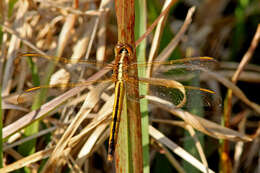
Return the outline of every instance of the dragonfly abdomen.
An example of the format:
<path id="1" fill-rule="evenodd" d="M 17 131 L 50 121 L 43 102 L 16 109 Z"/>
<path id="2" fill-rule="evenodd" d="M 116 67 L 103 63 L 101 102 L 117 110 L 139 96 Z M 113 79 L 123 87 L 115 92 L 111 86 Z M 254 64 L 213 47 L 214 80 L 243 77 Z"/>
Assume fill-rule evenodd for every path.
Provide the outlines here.
<path id="1" fill-rule="evenodd" d="M 113 109 L 111 126 L 110 133 L 109 143 L 108 154 L 108 160 L 112 161 L 114 151 L 115 149 L 118 133 L 120 119 L 122 110 L 124 95 L 125 95 L 124 92 L 125 88 L 124 83 L 123 81 L 118 81 L 116 82 L 115 91 L 115 96 Z"/>

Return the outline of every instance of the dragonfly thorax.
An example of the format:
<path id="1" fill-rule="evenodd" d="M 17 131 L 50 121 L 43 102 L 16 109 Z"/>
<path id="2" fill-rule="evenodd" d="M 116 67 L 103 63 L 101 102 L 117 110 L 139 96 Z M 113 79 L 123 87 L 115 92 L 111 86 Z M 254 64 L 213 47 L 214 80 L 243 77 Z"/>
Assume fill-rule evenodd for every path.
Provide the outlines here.
<path id="1" fill-rule="evenodd" d="M 132 52 L 131 48 L 124 44 L 118 44 L 115 49 L 115 63 L 113 75 L 114 75 L 114 79 L 118 81 L 123 81 L 127 79 L 128 68 L 129 64 L 129 58 L 132 54 Z"/>

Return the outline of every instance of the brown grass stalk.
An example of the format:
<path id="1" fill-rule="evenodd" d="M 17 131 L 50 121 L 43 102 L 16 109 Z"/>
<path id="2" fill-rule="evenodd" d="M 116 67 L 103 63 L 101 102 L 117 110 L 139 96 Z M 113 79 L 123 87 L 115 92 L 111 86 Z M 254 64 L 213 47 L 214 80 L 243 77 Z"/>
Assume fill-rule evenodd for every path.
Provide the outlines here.
<path id="1" fill-rule="evenodd" d="M 117 172 L 126 172 L 122 170 L 126 170 L 129 169 L 130 172 L 135 172 L 140 173 L 143 171 L 142 152 L 141 129 L 141 120 L 140 107 L 139 102 L 133 101 L 133 99 L 126 98 L 126 104 L 124 104 L 124 108 L 128 107 L 127 108 L 127 115 L 123 109 L 123 113 L 121 117 L 121 121 L 119 129 L 118 145 L 116 151 L 116 168 Z M 134 34 L 134 27 L 135 15 L 134 0 L 116 0 L 115 2 L 117 19 L 118 33 L 118 43 L 122 43 L 130 45 L 133 49 L 133 57 L 129 61 L 129 63 L 135 63 L 136 61 L 135 49 Z M 137 98 L 139 97 L 139 92 L 132 87 L 126 87 L 126 96 L 129 95 L 133 96 Z M 137 77 L 137 68 L 133 69 L 135 70 L 129 72 L 133 76 Z M 124 153 L 127 147 L 129 151 L 129 158 L 126 158 L 128 154 Z M 134 82 L 133 86 L 138 86 L 138 82 Z M 128 135 L 128 139 L 126 143 L 123 141 L 126 141 L 126 132 Z"/>
<path id="2" fill-rule="evenodd" d="M 231 82 L 232 80 L 232 83 L 236 84 L 239 77 L 243 70 L 246 65 L 250 60 L 258 44 L 260 37 L 260 24 L 258 24 L 257 30 L 249 48 L 243 57 L 236 71 L 232 77 Z M 221 162 L 222 172 L 225 173 L 231 173 L 232 171 L 232 167 L 231 160 L 229 156 L 229 141 L 225 140 L 224 140 L 221 147 Z M 233 91 L 230 89 L 228 89 L 224 106 L 224 126 L 226 127 L 230 127 L 230 120 L 232 109 L 232 103 Z"/>

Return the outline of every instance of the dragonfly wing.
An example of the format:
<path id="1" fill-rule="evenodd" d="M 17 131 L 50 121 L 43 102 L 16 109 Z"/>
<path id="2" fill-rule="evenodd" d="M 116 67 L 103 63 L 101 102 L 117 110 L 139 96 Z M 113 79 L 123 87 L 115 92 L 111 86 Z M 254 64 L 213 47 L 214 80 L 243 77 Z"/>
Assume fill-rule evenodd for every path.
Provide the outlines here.
<path id="1" fill-rule="evenodd" d="M 208 92 L 208 91 L 198 87 L 198 88 L 195 89 L 194 87 L 190 88 L 191 87 L 186 87 L 187 101 L 185 105 L 186 108 L 190 110 L 199 110 L 210 113 L 218 112 L 220 109 L 222 104 L 222 100 L 220 96 L 219 97 L 216 93 L 210 92 Z"/>
<path id="2" fill-rule="evenodd" d="M 215 111 L 220 108 L 222 102 L 221 97 L 217 96 L 216 93 L 210 90 L 198 87 L 190 86 L 185 86 L 180 83 L 173 80 L 157 78 L 140 78 L 139 81 L 142 82 L 149 84 L 149 94 L 155 96 L 159 97 L 162 99 L 169 101 L 178 107 L 186 108 L 188 109 L 192 109 L 198 107 L 202 108 L 207 111 L 211 112 Z"/>
<path id="3" fill-rule="evenodd" d="M 17 97 L 17 103 L 20 104 L 26 102 L 31 102 L 35 96 L 36 95 L 41 91 L 39 90 L 44 88 L 55 89 L 63 89 L 76 87 L 81 86 L 86 86 L 91 85 L 97 83 L 105 83 L 112 82 L 113 80 L 111 77 L 110 79 L 98 80 L 91 80 L 83 82 L 75 83 L 61 83 L 50 85 L 43 85 L 35 87 L 28 89 Z M 55 95 L 53 92 L 51 95 Z"/>
<path id="4" fill-rule="evenodd" d="M 172 80 L 168 80 L 159 78 L 139 78 L 139 81 L 142 82 L 149 84 L 149 88 L 155 95 L 165 98 L 163 99 L 170 98 L 167 96 L 171 95 L 171 98 L 174 98 L 174 100 L 171 100 L 176 106 L 177 107 L 181 107 L 185 104 L 186 100 L 186 94 L 184 86 L 180 83 L 176 81 Z M 171 101 L 170 100 L 166 99 L 169 101 Z"/>
<path id="5" fill-rule="evenodd" d="M 140 82 L 150 83 L 150 93 L 173 103 L 176 105 L 184 106 L 189 108 L 196 106 L 196 100 L 194 103 L 191 98 L 195 98 L 195 96 L 200 96 L 202 103 L 203 107 L 213 107 L 211 105 L 217 105 L 222 102 L 219 96 L 217 103 L 212 103 L 213 99 L 212 100 L 212 95 L 217 95 L 210 90 L 205 89 L 198 87 L 184 86 L 187 85 L 194 85 L 192 81 L 197 81 L 196 84 L 199 85 L 200 83 L 200 76 L 204 73 L 202 69 L 208 69 L 212 68 L 217 65 L 217 61 L 212 58 L 208 57 L 195 57 L 191 58 L 186 58 L 174 60 L 163 62 L 159 62 L 155 61 L 151 63 L 145 63 L 137 64 L 139 71 L 145 71 L 148 66 L 152 66 L 154 70 L 152 74 L 152 78 L 145 79 L 147 80 L 140 79 Z M 166 83 L 171 83 L 168 81 L 179 81 L 179 86 L 183 85 L 180 87 L 173 86 L 171 87 Z M 154 84 L 154 79 L 158 79 L 159 77 L 161 85 Z M 185 93 L 179 88 L 185 88 Z M 180 82 L 186 84 L 184 85 L 180 84 Z M 153 82 L 149 81 L 149 79 L 152 79 Z M 166 80 L 168 82 L 162 82 Z M 184 100 L 185 104 L 183 105 Z"/>
<path id="6" fill-rule="evenodd" d="M 145 71 L 147 67 L 152 66 L 153 68 L 152 76 L 155 77 L 164 78 L 168 78 L 173 79 L 178 81 L 182 81 L 189 80 L 197 76 L 201 73 L 201 68 L 207 69 L 215 67 L 217 65 L 217 61 L 212 58 L 208 57 L 195 57 L 191 58 L 186 58 L 168 61 L 164 62 L 160 62 L 154 61 L 150 63 L 138 63 L 137 65 L 139 70 L 141 71 Z M 130 68 L 132 67 L 131 65 Z"/>
<path id="7" fill-rule="evenodd" d="M 196 62 L 199 64 L 194 64 L 194 61 L 193 64 L 183 64 L 167 65 L 160 67 L 159 67 L 157 71 L 153 73 L 153 76 L 159 76 L 163 78 L 167 78 L 174 79 L 180 81 L 189 81 L 195 78 L 199 78 L 202 73 L 203 75 L 203 69 L 208 69 L 213 67 L 215 63 L 213 62 L 208 61 L 205 61 L 201 62 Z"/>
<path id="8" fill-rule="evenodd" d="M 44 55 L 36 53 L 22 53 L 17 56 L 19 57 L 27 57 L 40 58 L 44 58 L 55 63 L 72 64 L 82 65 L 89 66 L 93 68 L 99 67 L 103 67 L 105 66 L 112 69 L 112 64 L 110 64 L 102 62 L 93 61 L 89 60 L 71 59 L 66 58 L 62 57 L 53 56 L 49 55 Z"/>

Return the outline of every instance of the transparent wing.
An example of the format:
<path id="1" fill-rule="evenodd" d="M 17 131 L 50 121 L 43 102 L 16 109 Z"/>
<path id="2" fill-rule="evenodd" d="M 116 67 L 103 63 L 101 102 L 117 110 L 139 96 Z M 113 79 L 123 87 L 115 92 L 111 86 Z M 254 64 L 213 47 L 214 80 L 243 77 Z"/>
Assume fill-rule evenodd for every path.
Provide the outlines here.
<path id="1" fill-rule="evenodd" d="M 91 85 L 97 83 L 104 83 L 112 82 L 113 80 L 111 77 L 110 79 L 96 80 L 87 81 L 83 82 L 75 83 L 62 83 L 51 85 L 43 85 L 35 87 L 28 89 L 22 93 L 17 97 L 17 103 L 20 104 L 24 103 L 25 102 L 32 101 L 36 95 L 41 91 L 39 90 L 44 88 L 53 89 L 64 89 L 76 87 L 81 86 L 86 86 Z M 50 94 L 53 95 L 55 94 Z"/>
<path id="2" fill-rule="evenodd" d="M 72 64 L 83 65 L 87 66 L 91 66 L 92 68 L 101 67 L 112 68 L 112 64 L 100 62 L 88 60 L 73 59 L 69 59 L 67 58 L 54 56 L 48 55 L 43 55 L 36 53 L 21 53 L 17 56 L 20 57 L 27 57 L 40 58 L 44 58 L 55 63 Z"/>
<path id="3" fill-rule="evenodd" d="M 140 82 L 143 82 L 149 84 L 149 94 L 159 97 L 168 101 L 170 101 L 178 107 L 184 107 L 188 109 L 198 108 L 202 108 L 205 110 L 213 111 L 217 108 L 221 106 L 222 100 L 215 92 L 209 89 L 200 87 L 201 82 L 200 80 L 200 76 L 202 72 L 200 68 L 210 68 L 214 67 L 217 63 L 214 59 L 207 57 L 196 57 L 194 58 L 187 58 L 179 60 L 174 60 L 166 62 L 155 62 L 148 64 L 136 64 L 139 68 L 139 70 L 144 70 L 148 66 L 152 65 L 157 70 L 153 73 L 151 78 L 146 78 L 145 80 L 140 79 Z M 182 91 L 181 87 L 171 86 L 168 84 L 172 81 L 178 81 L 184 88 L 185 92 Z M 160 79 L 159 83 L 154 83 L 154 79 Z M 152 82 L 148 80 L 152 78 Z"/>
<path id="4" fill-rule="evenodd" d="M 54 90 L 49 91 L 52 93 L 49 95 L 56 95 L 52 92 L 58 93 L 60 92 L 56 89 L 65 89 L 74 87 L 79 86 L 81 86 L 93 84 L 98 82 L 102 82 L 109 81 L 109 79 L 99 80 L 89 81 L 85 82 L 77 82 L 77 81 L 80 75 L 71 70 L 67 70 L 69 69 L 67 68 L 72 66 L 62 66 L 60 67 L 65 67 L 66 70 L 62 69 L 55 72 L 52 76 L 49 85 L 44 85 L 36 87 L 31 88 L 27 90 L 18 96 L 17 101 L 18 104 L 26 102 L 31 102 L 34 97 L 38 93 L 41 88 L 50 88 Z M 41 58 L 48 59 L 46 60 L 53 62 L 58 64 L 56 65 L 62 65 L 58 63 L 61 63 L 66 65 L 69 64 L 75 64 L 75 66 L 84 65 L 86 65 L 92 69 L 100 69 L 96 66 L 100 67 L 106 65 L 105 69 L 106 68 L 110 70 L 112 69 L 113 65 L 111 64 L 102 63 L 98 63 L 94 61 L 84 60 L 76 60 L 53 56 L 37 54 L 38 53 L 22 53 L 17 56 L 20 57 L 24 57 Z M 69 72 L 73 72 L 72 73 L 74 77 L 71 80 L 76 81 L 77 83 L 69 83 L 71 76 Z M 69 73 L 68 75 L 67 77 L 67 73 Z"/>
<path id="5" fill-rule="evenodd" d="M 202 88 L 186 86 L 184 86 L 185 90 L 186 97 L 185 102 L 182 107 L 183 108 L 191 109 L 202 108 L 206 110 L 211 111 L 216 109 L 221 106 L 222 101 L 220 97 L 215 93 L 210 90 Z M 163 99 L 171 102 L 176 105 L 178 105 L 184 98 L 184 94 L 177 89 L 151 85 L 150 88 L 150 95 L 153 95 L 159 97 Z"/>
<path id="6" fill-rule="evenodd" d="M 162 61 L 153 61 L 149 63 L 145 62 L 143 62 L 133 63 L 129 65 L 131 69 L 132 66 L 137 66 L 140 70 L 140 68 L 144 68 L 150 66 L 151 66 L 156 69 L 161 67 L 165 67 L 165 66 L 169 68 L 176 68 L 176 66 L 180 65 L 184 65 L 184 64 L 188 66 L 193 65 L 199 65 L 204 67 L 208 67 L 210 65 L 216 65 L 217 63 L 217 62 L 214 58 L 208 57 L 193 57 L 189 58 L 185 58 L 173 60 L 166 61 L 160 62 Z"/>

